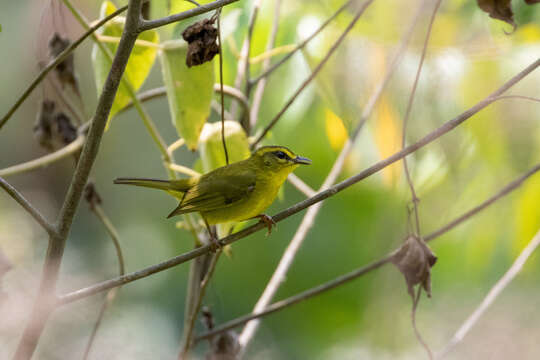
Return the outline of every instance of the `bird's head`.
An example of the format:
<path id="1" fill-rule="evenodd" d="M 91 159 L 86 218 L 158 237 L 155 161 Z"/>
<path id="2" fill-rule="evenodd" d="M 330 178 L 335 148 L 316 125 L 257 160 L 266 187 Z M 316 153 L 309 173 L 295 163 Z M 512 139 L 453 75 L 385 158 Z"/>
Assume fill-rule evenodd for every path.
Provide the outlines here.
<path id="1" fill-rule="evenodd" d="M 272 172 L 288 174 L 300 165 L 304 164 L 307 165 L 311 164 L 311 160 L 294 154 L 291 150 L 283 146 L 265 146 L 259 148 L 252 153 L 252 158 L 256 159 L 258 163 L 262 164 L 263 168 Z"/>

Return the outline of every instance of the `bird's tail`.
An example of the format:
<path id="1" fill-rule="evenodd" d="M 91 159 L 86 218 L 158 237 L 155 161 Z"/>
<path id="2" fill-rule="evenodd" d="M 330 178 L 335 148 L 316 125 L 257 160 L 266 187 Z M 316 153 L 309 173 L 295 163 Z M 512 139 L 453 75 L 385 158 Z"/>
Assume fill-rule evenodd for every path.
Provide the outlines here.
<path id="1" fill-rule="evenodd" d="M 158 189 L 171 192 L 185 192 L 189 190 L 193 185 L 192 179 L 165 180 L 152 179 L 142 178 L 118 178 L 114 180 L 114 184 L 123 184 L 132 185 L 151 188 Z"/>

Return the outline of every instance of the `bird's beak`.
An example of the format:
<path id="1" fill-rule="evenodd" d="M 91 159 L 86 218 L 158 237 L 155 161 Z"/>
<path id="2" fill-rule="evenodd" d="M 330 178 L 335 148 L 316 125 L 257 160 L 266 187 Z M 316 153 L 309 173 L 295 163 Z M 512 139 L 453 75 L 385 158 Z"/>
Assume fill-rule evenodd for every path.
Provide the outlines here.
<path id="1" fill-rule="evenodd" d="M 296 164 L 302 164 L 309 165 L 313 162 L 309 159 L 304 157 L 298 156 L 293 160 Z"/>

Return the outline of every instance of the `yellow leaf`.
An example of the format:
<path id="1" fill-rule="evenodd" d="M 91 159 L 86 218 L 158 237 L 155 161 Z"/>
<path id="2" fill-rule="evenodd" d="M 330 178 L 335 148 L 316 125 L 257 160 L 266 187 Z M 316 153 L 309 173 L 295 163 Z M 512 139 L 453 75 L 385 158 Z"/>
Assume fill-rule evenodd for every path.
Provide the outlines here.
<path id="1" fill-rule="evenodd" d="M 376 109 L 376 119 L 374 128 L 375 136 L 375 141 L 380 154 L 381 158 L 385 158 L 400 150 L 401 146 L 401 120 L 398 114 L 386 97 L 382 97 Z M 383 169 L 383 179 L 385 184 L 389 186 L 394 186 L 399 178 L 401 171 L 402 162 L 397 162 Z"/>
<path id="2" fill-rule="evenodd" d="M 339 117 L 333 112 L 329 109 L 325 107 L 325 119 L 326 133 L 331 146 L 334 150 L 338 150 L 342 148 L 348 137 L 347 131 L 340 117 Z"/>

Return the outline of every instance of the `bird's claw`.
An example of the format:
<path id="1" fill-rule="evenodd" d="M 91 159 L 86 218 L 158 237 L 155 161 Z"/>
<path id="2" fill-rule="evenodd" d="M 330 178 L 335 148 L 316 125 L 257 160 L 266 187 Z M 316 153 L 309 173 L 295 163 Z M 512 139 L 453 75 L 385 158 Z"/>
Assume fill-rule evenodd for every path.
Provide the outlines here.
<path id="1" fill-rule="evenodd" d="M 214 253 L 215 253 L 223 249 L 223 245 L 219 242 L 219 240 L 212 238 L 209 245 L 210 245 L 210 251 Z"/>
<path id="2" fill-rule="evenodd" d="M 271 216 L 264 214 L 256 216 L 260 219 L 260 222 L 264 224 L 267 227 L 268 231 L 266 236 L 270 235 L 272 231 L 272 226 L 277 226 L 277 224 L 273 219 Z"/>

